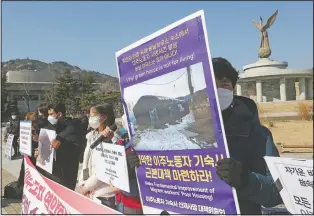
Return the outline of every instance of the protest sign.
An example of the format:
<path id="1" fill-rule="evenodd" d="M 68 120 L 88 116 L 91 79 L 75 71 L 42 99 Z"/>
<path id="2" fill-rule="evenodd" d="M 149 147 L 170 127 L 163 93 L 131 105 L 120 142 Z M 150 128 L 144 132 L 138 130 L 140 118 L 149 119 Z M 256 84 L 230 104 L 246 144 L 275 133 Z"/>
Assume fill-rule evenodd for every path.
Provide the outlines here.
<path id="1" fill-rule="evenodd" d="M 283 201 L 288 211 L 292 214 L 313 215 L 313 160 L 297 159 L 288 158 L 268 157 L 268 155 L 265 159 L 269 169 L 279 191 Z"/>
<path id="2" fill-rule="evenodd" d="M 98 179 L 106 183 L 110 183 L 115 187 L 127 192 L 130 192 L 129 180 L 128 176 L 127 163 L 126 158 L 125 147 L 120 145 L 115 145 L 106 143 L 102 143 L 96 147 L 95 156 L 97 157 L 96 170 L 96 174 Z"/>
<path id="3" fill-rule="evenodd" d="M 80 214 L 84 215 L 91 214 L 106 214 L 111 215 L 120 214 L 120 213 L 107 207 L 103 205 L 100 205 L 85 197 L 77 193 L 66 188 L 59 184 L 44 177 L 40 175 L 31 162 L 28 157 L 24 156 L 25 168 L 24 188 L 23 192 L 22 205 L 22 214 L 27 215 L 35 214 L 40 215 L 44 214 L 57 215 Z"/>
<path id="4" fill-rule="evenodd" d="M 12 147 L 14 136 L 15 135 L 9 134 L 7 138 L 6 144 L 5 147 L 5 157 L 9 159 L 10 161 L 12 157 Z"/>
<path id="5" fill-rule="evenodd" d="M 137 174 L 144 213 L 160 214 L 164 211 L 170 213 L 193 214 L 240 214 L 235 190 L 219 179 L 216 173 L 216 161 L 229 156 L 220 109 L 217 99 L 217 93 L 208 42 L 205 20 L 203 11 L 199 11 L 117 52 L 116 57 L 121 90 L 121 98 L 128 121 L 129 132 L 133 146 L 139 156 L 141 165 L 137 170 Z"/>
<path id="6" fill-rule="evenodd" d="M 38 156 L 36 161 L 36 165 L 42 169 L 48 172 L 48 173 L 52 174 L 53 166 L 53 162 L 55 151 L 52 147 L 51 145 L 52 141 L 56 138 L 56 132 L 52 130 L 45 129 L 41 129 L 40 131 L 38 145 Z"/>
<path id="7" fill-rule="evenodd" d="M 32 122 L 30 121 L 20 121 L 20 138 L 19 151 L 22 153 L 27 155 L 31 157 L 32 155 Z"/>

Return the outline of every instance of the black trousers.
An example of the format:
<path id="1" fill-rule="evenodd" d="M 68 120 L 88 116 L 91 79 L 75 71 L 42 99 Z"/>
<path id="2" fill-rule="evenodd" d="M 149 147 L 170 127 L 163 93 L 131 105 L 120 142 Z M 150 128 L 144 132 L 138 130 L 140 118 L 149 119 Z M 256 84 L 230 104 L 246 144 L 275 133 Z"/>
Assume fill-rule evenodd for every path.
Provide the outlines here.
<path id="1" fill-rule="evenodd" d="M 18 136 L 14 136 L 12 145 L 14 150 L 14 155 L 18 155 L 19 153 L 19 146 L 17 140 L 18 140 Z"/>
<path id="2" fill-rule="evenodd" d="M 21 166 L 20 173 L 18 179 L 18 181 L 20 185 L 24 185 L 25 169 L 24 158 L 23 158 Z M 30 157 L 29 158 L 34 166 L 36 166 L 36 158 Z"/>

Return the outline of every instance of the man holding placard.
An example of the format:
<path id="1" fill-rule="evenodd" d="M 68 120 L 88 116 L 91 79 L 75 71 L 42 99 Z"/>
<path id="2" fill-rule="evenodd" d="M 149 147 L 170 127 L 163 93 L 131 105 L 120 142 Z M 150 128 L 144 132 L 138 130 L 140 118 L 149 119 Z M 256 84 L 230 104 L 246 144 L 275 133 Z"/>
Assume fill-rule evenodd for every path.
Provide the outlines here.
<path id="1" fill-rule="evenodd" d="M 213 58 L 213 65 L 216 81 L 219 102 L 222 113 L 227 140 L 231 158 L 226 158 L 217 162 L 217 175 L 224 181 L 231 186 L 237 189 L 237 193 L 239 202 L 240 209 L 242 214 L 261 214 L 261 205 L 268 207 L 272 207 L 282 203 L 280 196 L 271 176 L 267 176 L 267 167 L 263 158 L 266 154 L 266 139 L 259 121 L 257 107 L 254 101 L 248 98 L 233 95 L 234 88 L 238 79 L 238 73 L 226 59 L 222 58 Z"/>
<path id="2" fill-rule="evenodd" d="M 72 122 L 72 119 L 66 117 L 66 106 L 62 103 L 57 104 L 52 104 L 48 106 L 48 117 L 49 125 L 44 129 L 52 130 L 56 132 L 56 138 L 51 141 L 51 147 L 56 151 L 53 161 L 53 167 L 52 174 L 45 172 L 44 173 L 45 176 L 70 189 L 73 190 L 75 189 L 79 162 L 79 152 L 80 148 L 77 143 L 77 136 L 79 136 L 76 131 L 75 127 Z"/>

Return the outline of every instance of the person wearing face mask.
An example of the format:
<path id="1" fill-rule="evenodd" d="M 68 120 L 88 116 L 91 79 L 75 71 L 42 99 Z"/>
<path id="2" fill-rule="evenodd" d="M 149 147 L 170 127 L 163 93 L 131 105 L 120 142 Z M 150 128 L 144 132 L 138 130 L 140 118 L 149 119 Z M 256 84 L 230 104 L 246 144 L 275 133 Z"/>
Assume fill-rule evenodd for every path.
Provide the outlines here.
<path id="1" fill-rule="evenodd" d="M 266 137 L 259 120 L 257 107 L 254 101 L 248 98 L 240 96 L 233 95 L 234 88 L 238 79 L 238 73 L 226 59 L 222 58 L 212 58 L 213 66 L 215 77 L 220 108 L 222 112 L 222 116 L 227 140 L 230 157 L 217 161 L 217 168 L 216 172 L 219 178 L 231 186 L 237 189 L 238 198 L 241 214 L 261 214 L 261 206 L 272 207 L 282 203 L 281 197 L 269 172 L 265 161 L 263 157 L 266 155 Z"/>
<path id="2" fill-rule="evenodd" d="M 56 131 L 56 138 L 52 141 L 51 145 L 55 150 L 56 154 L 53 160 L 53 170 L 51 174 L 43 170 L 39 169 L 42 174 L 48 178 L 74 191 L 76 184 L 77 174 L 79 166 L 79 157 L 80 147 L 78 143 L 78 138 L 77 138 L 80 134 L 77 132 L 75 124 L 72 118 L 66 117 L 66 107 L 62 102 L 57 104 L 52 104 L 48 105 L 48 125 L 43 128 Z"/>
<path id="3" fill-rule="evenodd" d="M 115 209 L 115 194 L 113 190 L 110 185 L 103 182 L 98 179 L 96 175 L 96 162 L 97 162 L 95 154 L 96 148 L 92 149 L 89 147 L 101 136 L 107 137 L 104 142 L 110 143 L 115 133 L 108 128 L 115 123 L 115 117 L 113 109 L 111 105 L 107 104 L 104 104 L 95 106 L 90 109 L 89 118 L 89 125 L 93 130 L 86 135 L 87 142 L 86 147 L 84 153 L 84 157 L 82 171 L 79 177 L 80 192 L 84 195 L 97 202 L 100 202 L 105 205 L 111 208 Z"/>
<path id="4" fill-rule="evenodd" d="M 7 132 L 9 133 L 7 134 L 13 134 L 14 136 L 13 142 L 12 144 L 14 151 L 14 156 L 13 154 L 12 159 L 15 159 L 21 156 L 20 152 L 19 151 L 19 147 L 18 142 L 20 126 L 20 121 L 19 116 L 17 112 L 12 112 L 11 120 L 10 121 L 10 125 Z"/>

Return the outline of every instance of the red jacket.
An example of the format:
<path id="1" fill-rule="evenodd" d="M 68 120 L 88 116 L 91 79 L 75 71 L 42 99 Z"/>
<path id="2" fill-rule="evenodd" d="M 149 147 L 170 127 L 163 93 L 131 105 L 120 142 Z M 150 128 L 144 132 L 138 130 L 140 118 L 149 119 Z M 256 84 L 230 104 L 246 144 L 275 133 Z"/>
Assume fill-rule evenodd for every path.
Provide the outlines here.
<path id="1" fill-rule="evenodd" d="M 118 204 L 122 202 L 124 206 L 128 207 L 129 208 L 142 209 L 141 201 L 139 196 L 135 196 L 131 197 L 124 194 L 120 191 L 116 192 L 116 200 L 117 204 Z M 126 145 L 126 140 L 121 138 L 117 142 L 118 145 Z M 126 149 L 126 156 L 131 150 L 131 148 L 127 148 L 129 149 Z"/>

